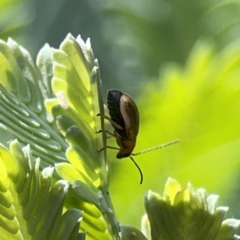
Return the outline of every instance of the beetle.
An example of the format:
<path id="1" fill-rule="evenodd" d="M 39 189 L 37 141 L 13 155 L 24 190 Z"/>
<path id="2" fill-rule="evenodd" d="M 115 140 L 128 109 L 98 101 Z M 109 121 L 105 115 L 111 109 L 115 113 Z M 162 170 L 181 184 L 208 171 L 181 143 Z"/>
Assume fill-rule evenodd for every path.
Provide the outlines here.
<path id="1" fill-rule="evenodd" d="M 135 148 L 137 137 L 139 130 L 139 114 L 137 106 L 131 97 L 125 93 L 118 90 L 109 90 L 107 96 L 107 105 L 109 112 L 110 117 L 98 115 L 108 120 L 111 124 L 115 131 L 112 133 L 106 130 L 101 130 L 97 133 L 104 131 L 116 139 L 117 144 L 119 148 L 108 146 L 103 147 L 100 151 L 104 150 L 106 148 L 114 149 L 118 150 L 116 157 L 119 159 L 129 157 L 133 162 L 138 169 L 140 174 L 140 185 L 143 181 L 143 175 L 141 169 L 135 161 L 132 156 L 137 155 L 170 145 L 179 142 L 178 139 L 155 147 L 144 150 L 138 153 L 132 153 L 134 148 Z"/>
<path id="2" fill-rule="evenodd" d="M 116 90 L 109 90 L 107 97 L 107 104 L 109 112 L 110 117 L 110 121 L 114 129 L 114 135 L 116 138 L 117 143 L 120 148 L 116 156 L 118 159 L 129 157 L 131 154 L 136 144 L 136 141 L 139 130 L 139 114 L 138 109 L 134 101 L 126 94 L 120 91 Z"/>

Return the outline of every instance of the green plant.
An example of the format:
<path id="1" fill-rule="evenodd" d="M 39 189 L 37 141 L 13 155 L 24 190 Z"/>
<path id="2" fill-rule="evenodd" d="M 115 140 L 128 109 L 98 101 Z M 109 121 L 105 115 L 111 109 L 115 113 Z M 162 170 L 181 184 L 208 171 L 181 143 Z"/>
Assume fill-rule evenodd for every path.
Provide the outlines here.
<path id="1" fill-rule="evenodd" d="M 39 51 L 36 67 L 28 51 L 9 38 L 7 43 L 0 41 L 0 62 L 1 66 L 0 75 L 0 114 L 1 142 L 0 155 L 1 159 L 0 190 L 0 239 L 119 239 L 147 239 L 137 228 L 120 224 L 116 217 L 109 192 L 109 165 L 105 151 L 99 153 L 98 149 L 106 145 L 106 134 L 95 134 L 100 129 L 104 129 L 103 119 L 97 117 L 98 113 L 104 114 L 100 77 L 98 62 L 94 57 L 89 40 L 84 43 L 80 36 L 75 38 L 69 34 L 58 49 L 51 49 L 47 44 Z M 182 190 L 178 182 L 170 178 L 166 184 L 163 197 L 149 191 L 144 201 L 147 214 L 143 219 L 143 229 L 146 236 L 154 240 L 183 239 L 204 239 L 208 240 L 233 239 L 240 239 L 236 234 L 240 222 L 235 219 L 223 221 L 227 208 L 215 206 L 218 198 L 214 195 L 207 196 L 204 189 L 194 190 L 189 184 L 186 189 Z"/>

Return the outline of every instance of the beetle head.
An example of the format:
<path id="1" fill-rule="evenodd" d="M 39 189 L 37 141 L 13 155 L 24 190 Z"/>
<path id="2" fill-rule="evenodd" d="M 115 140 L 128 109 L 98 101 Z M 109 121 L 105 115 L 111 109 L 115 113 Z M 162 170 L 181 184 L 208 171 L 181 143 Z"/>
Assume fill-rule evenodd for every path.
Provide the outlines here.
<path id="1" fill-rule="evenodd" d="M 131 154 L 136 144 L 136 141 L 130 140 L 132 141 L 121 139 L 123 138 L 118 138 L 116 139 L 118 146 L 119 144 L 120 149 L 119 152 L 118 152 L 116 157 L 120 159 L 123 158 L 129 157 Z"/>

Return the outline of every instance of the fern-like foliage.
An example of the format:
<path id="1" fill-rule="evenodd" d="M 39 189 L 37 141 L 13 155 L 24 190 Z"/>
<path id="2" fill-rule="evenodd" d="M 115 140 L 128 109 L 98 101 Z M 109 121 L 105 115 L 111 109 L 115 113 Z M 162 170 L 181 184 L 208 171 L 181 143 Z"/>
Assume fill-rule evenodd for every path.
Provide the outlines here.
<path id="1" fill-rule="evenodd" d="M 169 178 L 165 186 L 164 191 L 162 196 L 156 193 L 149 191 L 145 199 L 145 205 L 147 216 L 143 220 L 143 224 L 144 232 L 153 240 L 172 240 L 170 239 L 179 240 L 184 239 L 205 240 L 240 239 L 240 236 L 235 235 L 240 225 L 240 221 L 235 219 L 228 219 L 224 220 L 225 215 L 228 210 L 228 207 L 217 206 L 218 196 L 213 194 L 208 196 L 203 188 L 198 189 L 194 189 L 190 183 L 186 189 L 182 189 L 180 184 L 176 180 Z"/>
<path id="2" fill-rule="evenodd" d="M 59 100 L 53 99 L 46 102 L 47 109 L 52 112 L 57 120 L 58 125 L 61 131 L 69 145 L 66 155 L 70 163 L 60 163 L 56 164 L 56 169 L 58 173 L 62 178 L 67 180 L 72 184 L 76 194 L 83 199 L 81 207 L 84 212 L 85 219 L 92 219 L 96 224 L 92 225 L 86 220 L 82 227 L 89 235 L 89 239 L 108 239 L 114 235 L 118 240 L 119 226 L 114 214 L 108 190 L 109 183 L 108 174 L 108 167 L 105 158 L 105 152 L 98 154 L 98 149 L 102 148 L 103 144 L 102 135 L 97 135 L 96 132 L 103 127 L 99 123 L 103 121 L 96 116 L 100 112 L 103 114 L 103 107 L 101 95 L 100 77 L 98 63 L 94 58 L 89 39 L 85 44 L 79 36 L 76 40 L 69 34 L 58 49 L 52 51 L 53 68 L 53 77 L 52 84 L 53 90 Z M 97 230 L 96 226 L 99 226 Z"/>
<path id="3" fill-rule="evenodd" d="M 10 38 L 7 43 L 0 41 L 0 60 L 2 68 L 1 73 L 0 99 L 1 103 L 1 123 L 1 142 L 6 146 L 10 140 L 17 138 L 20 143 L 24 145 L 30 144 L 32 149 L 33 156 L 39 157 L 43 160 L 42 164 L 46 166 L 50 164 L 52 165 L 57 161 L 65 161 L 65 152 L 67 145 L 61 136 L 60 136 L 52 117 L 46 112 L 44 105 L 44 97 L 51 97 L 51 92 L 48 87 L 49 82 L 47 83 L 44 78 L 36 67 L 29 54 L 25 49 L 12 40 Z M 45 76 L 52 73 L 46 71 L 43 76 Z M 48 67 L 47 62 L 44 66 Z"/>
<path id="4" fill-rule="evenodd" d="M 53 167 L 44 168 L 41 172 L 39 168 L 40 159 L 33 159 L 29 145 L 21 149 L 20 144 L 16 141 L 12 141 L 10 145 L 10 152 L 4 146 L 0 146 L 1 183 L 0 196 L 1 201 L 0 208 L 0 239 L 17 239 L 21 240 L 32 239 L 85 239 L 85 234 L 78 233 L 80 222 L 82 215 L 81 211 L 77 209 L 69 209 L 62 215 L 64 204 L 64 200 L 68 192 L 69 186 L 68 181 L 60 180 L 51 186 Z"/>
<path id="5" fill-rule="evenodd" d="M 39 53 L 37 60 L 38 67 L 37 69 L 27 51 L 10 39 L 7 44 L 2 41 L 0 47 L 2 60 L 1 115 L 2 142 L 7 146 L 10 140 L 17 138 L 21 146 L 30 144 L 34 156 L 42 158 L 42 166 L 56 164 L 56 169 L 60 176 L 69 181 L 75 190 L 75 196 L 79 195 L 83 199 L 79 203 L 85 215 L 82 229 L 88 233 L 90 239 L 108 239 L 112 235 L 119 236 L 119 225 L 115 218 L 108 192 L 108 173 L 104 153 L 99 154 L 97 150 L 102 146 L 102 135 L 96 136 L 97 129 L 101 129 L 100 124 L 101 119 L 97 119 L 96 114 L 104 110 L 98 104 L 100 98 L 98 94 L 100 87 L 99 82 L 99 75 L 97 61 L 95 61 L 89 44 L 85 45 L 79 36 L 78 42 L 69 35 L 58 50 L 51 50 L 47 44 Z M 60 131 L 56 128 L 56 123 L 46 109 L 56 118 Z M 96 225 L 89 224 L 89 218 L 95 221 Z M 63 139 L 59 131 L 67 139 L 68 145 Z M 70 163 L 66 163 L 65 153 Z M 53 98 L 54 91 L 58 98 Z M 99 229 L 93 228 L 97 225 Z M 44 101 L 46 105 L 45 110 Z"/>
<path id="6" fill-rule="evenodd" d="M 76 39 L 70 33 L 64 40 L 58 49 L 51 49 L 47 44 L 39 51 L 36 67 L 27 51 L 11 39 L 7 43 L 0 41 L 1 84 L 0 89 L 0 124 L 1 132 L 0 139 L 2 143 L 0 150 L 0 229 L 2 234 L 0 239 L 56 239 L 121 240 L 147 240 L 146 236 L 153 240 L 204 239 L 208 240 L 233 239 L 240 239 L 236 234 L 240 221 L 233 219 L 223 221 L 227 207 L 216 207 L 217 197 L 213 195 L 207 196 L 204 190 L 200 189 L 195 191 L 190 185 L 183 191 L 178 182 L 170 179 L 166 184 L 164 193 L 162 198 L 157 193 L 149 192 L 145 200 L 146 214 L 143 219 L 143 230 L 145 235 L 136 228 L 120 224 L 116 218 L 109 191 L 109 168 L 105 151 L 97 151 L 106 145 L 106 134 L 97 134 L 98 130 L 104 129 L 104 123 L 102 118 L 97 117 L 98 113 L 105 116 L 101 91 L 101 83 L 98 62 L 94 57 L 89 40 L 84 42 L 79 35 Z"/>

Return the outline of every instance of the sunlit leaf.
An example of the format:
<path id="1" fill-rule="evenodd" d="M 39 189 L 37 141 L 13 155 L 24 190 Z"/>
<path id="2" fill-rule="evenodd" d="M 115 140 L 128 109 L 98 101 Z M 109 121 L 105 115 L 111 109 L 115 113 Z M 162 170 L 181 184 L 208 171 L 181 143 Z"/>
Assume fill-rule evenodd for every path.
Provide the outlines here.
<path id="1" fill-rule="evenodd" d="M 0 148 L 0 155 L 1 177 L 0 186 L 1 190 L 0 199 L 0 225 L 1 239 L 50 239 L 57 236 L 59 240 L 64 237 L 75 236 L 70 239 L 76 239 L 80 236 L 78 232 L 81 219 L 81 212 L 76 209 L 67 210 L 63 216 L 64 200 L 68 192 L 69 184 L 65 181 L 61 180 L 57 182 L 51 187 L 52 174 L 54 169 L 50 167 L 46 168 L 41 172 L 39 169 L 40 159 L 33 160 L 30 147 L 27 146 L 22 149 L 17 141 L 13 141 L 10 146 L 10 152 L 2 146 Z M 1 183 L 4 183 L 5 188 L 1 188 Z"/>
<path id="2" fill-rule="evenodd" d="M 103 138 L 102 134 L 97 134 L 98 129 L 103 129 L 103 119 L 96 116 L 99 112 L 103 113 L 103 106 L 101 98 L 101 94 L 100 77 L 98 63 L 93 54 L 89 39 L 85 43 L 79 35 L 76 39 L 69 34 L 61 44 L 59 49 L 52 50 L 53 77 L 52 82 L 52 87 L 58 101 L 52 99 L 45 102 L 47 109 L 54 115 L 57 120 L 58 127 L 69 145 L 69 147 L 66 152 L 66 156 L 71 165 L 66 163 L 56 164 L 56 169 L 59 176 L 73 184 L 73 188 L 82 207 L 81 209 L 86 213 L 83 217 L 83 222 L 81 229 L 87 232 L 87 236 L 91 239 L 110 239 L 114 238 L 119 239 L 119 224 L 116 219 L 110 198 L 108 188 L 109 184 L 108 169 L 104 150 L 101 154 L 97 151 L 103 147 Z M 99 210 L 100 215 L 96 216 L 94 221 L 94 214 L 96 206 Z M 95 224 L 88 221 L 89 217 Z M 86 205 L 85 202 L 92 203 Z M 96 226 L 102 226 L 101 228 Z"/>
<path id="3" fill-rule="evenodd" d="M 194 189 L 190 184 L 186 189 L 182 190 L 179 187 L 179 183 L 173 179 L 168 179 L 164 191 L 164 197 L 161 197 L 159 194 L 149 191 L 145 200 L 145 206 L 151 229 L 151 240 L 190 239 L 199 240 L 234 239 L 239 236 L 235 235 L 240 225 L 240 221 L 235 219 L 223 220 L 228 209 L 227 207 L 218 207 L 217 204 L 218 197 L 215 195 L 208 195 L 201 189 Z M 173 200 L 171 203 L 168 199 L 169 194 L 172 196 Z M 179 189 L 178 191 L 172 189 Z M 186 192 L 188 196 L 186 199 Z"/>

